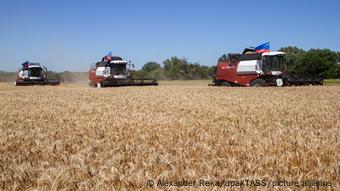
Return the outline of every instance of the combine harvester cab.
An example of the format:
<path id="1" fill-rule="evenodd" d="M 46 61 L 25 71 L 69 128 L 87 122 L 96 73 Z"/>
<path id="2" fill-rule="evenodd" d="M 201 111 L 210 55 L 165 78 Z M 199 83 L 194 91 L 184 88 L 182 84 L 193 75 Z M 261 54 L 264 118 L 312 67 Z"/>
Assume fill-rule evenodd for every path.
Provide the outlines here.
<path id="1" fill-rule="evenodd" d="M 263 86 L 280 86 L 303 85 L 323 85 L 323 78 L 319 76 L 305 75 L 291 75 L 287 74 L 286 68 L 283 63 L 285 52 L 268 52 L 256 53 L 254 49 L 245 49 L 242 54 L 228 54 L 228 56 L 225 55 L 220 58 L 217 65 L 215 74 L 214 79 L 212 85 L 217 86 L 243 86 L 247 87 L 250 86 L 254 87 Z"/>
<path id="2" fill-rule="evenodd" d="M 15 86 L 20 86 L 39 85 L 59 85 L 61 81 L 54 79 L 47 79 L 47 68 L 44 66 L 42 66 L 38 63 L 28 63 L 28 61 L 24 63 L 23 62 L 22 66 L 17 74 L 17 78 L 15 82 L 12 84 Z"/>
<path id="3" fill-rule="evenodd" d="M 97 88 L 106 87 L 129 86 L 157 86 L 158 84 L 157 80 L 153 79 L 135 79 L 131 76 L 130 69 L 126 66 L 130 66 L 131 64 L 124 60 L 120 57 L 108 55 L 108 56 L 103 57 L 102 61 L 92 65 L 89 71 L 89 83 L 90 87 L 99 87 Z"/>

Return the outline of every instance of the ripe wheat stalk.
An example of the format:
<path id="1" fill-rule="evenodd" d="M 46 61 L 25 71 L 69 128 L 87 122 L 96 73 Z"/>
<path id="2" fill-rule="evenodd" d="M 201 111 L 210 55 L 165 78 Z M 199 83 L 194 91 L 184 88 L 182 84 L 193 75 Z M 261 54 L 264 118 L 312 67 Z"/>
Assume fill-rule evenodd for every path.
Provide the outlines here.
<path id="1" fill-rule="evenodd" d="M 245 179 L 243 178 L 296 180 L 313 179 L 331 181 L 333 190 L 340 190 L 340 87 L 329 87 L 247 88 L 225 88 L 178 86 L 133 87 L 98 89 L 77 86 L 43 87 L 12 87 L 0 84 L 0 190 L 106 190 L 189 189 L 187 188 L 173 188 L 147 187 L 146 180 L 179 180 L 183 179 L 200 180 Z M 193 189 L 213 190 L 217 188 L 209 187 L 198 187 Z M 245 190 L 256 190 L 256 188 L 245 188 Z M 260 190 L 273 190 L 268 187 Z"/>

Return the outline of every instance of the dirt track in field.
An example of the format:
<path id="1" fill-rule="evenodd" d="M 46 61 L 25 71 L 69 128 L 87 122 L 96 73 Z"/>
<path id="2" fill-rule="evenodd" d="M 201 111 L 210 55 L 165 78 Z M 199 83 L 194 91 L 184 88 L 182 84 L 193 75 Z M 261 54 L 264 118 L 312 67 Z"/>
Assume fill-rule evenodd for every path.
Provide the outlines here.
<path id="1" fill-rule="evenodd" d="M 191 86 L 128 87 L 119 88 L 93 89 L 77 85 L 64 85 L 57 87 L 15 87 L 5 84 L 0 84 L 0 190 L 24 190 L 28 189 L 51 190 L 115 190 L 176 189 L 217 189 L 216 186 L 200 186 L 198 180 L 265 180 L 267 184 L 272 180 L 300 181 L 307 180 L 323 180 L 331 183 L 331 187 L 321 187 L 321 190 L 340 190 L 340 103 L 340 86 L 269 88 L 226 88 Z M 168 181 L 193 180 L 197 181 L 194 187 L 148 187 L 147 180 L 157 181 L 162 179 Z M 245 186 L 244 190 L 274 190 L 270 185 L 265 187 Z M 298 189 L 293 186 L 274 188 L 283 189 Z M 310 190 L 313 187 L 300 187 L 299 189 Z M 242 188 L 234 187 L 237 191 Z"/>

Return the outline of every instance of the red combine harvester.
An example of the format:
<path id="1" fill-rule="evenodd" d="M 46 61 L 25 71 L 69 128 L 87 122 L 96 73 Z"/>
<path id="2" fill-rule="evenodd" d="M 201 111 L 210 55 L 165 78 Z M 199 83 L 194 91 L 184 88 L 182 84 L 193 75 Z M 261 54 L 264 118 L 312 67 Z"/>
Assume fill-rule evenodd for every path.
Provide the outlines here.
<path id="1" fill-rule="evenodd" d="M 20 86 L 39 85 L 59 85 L 61 81 L 54 79 L 47 79 L 47 68 L 44 66 L 42 66 L 38 63 L 29 63 L 28 61 L 24 63 L 23 62 L 22 66 L 17 74 L 17 78 L 15 82 L 12 84 L 15 86 Z"/>
<path id="2" fill-rule="evenodd" d="M 89 85 L 92 87 L 99 87 L 97 88 L 106 87 L 129 86 L 157 86 L 158 84 L 157 80 L 153 79 L 134 79 L 131 75 L 129 67 L 131 66 L 130 62 L 125 61 L 120 57 L 116 56 L 112 56 L 109 54 L 101 59 L 103 60 L 92 65 L 89 71 Z"/>
<path id="3" fill-rule="evenodd" d="M 323 78 L 319 76 L 307 75 L 291 75 L 287 74 L 287 68 L 283 65 L 283 61 L 285 54 L 284 52 L 267 52 L 257 53 L 254 49 L 250 48 L 246 48 L 242 54 L 228 54 L 228 56 L 224 55 L 219 59 L 216 69 L 216 71 L 212 85 L 219 86 L 251 86 L 255 87 L 260 86 L 280 86 L 303 85 L 323 85 Z"/>

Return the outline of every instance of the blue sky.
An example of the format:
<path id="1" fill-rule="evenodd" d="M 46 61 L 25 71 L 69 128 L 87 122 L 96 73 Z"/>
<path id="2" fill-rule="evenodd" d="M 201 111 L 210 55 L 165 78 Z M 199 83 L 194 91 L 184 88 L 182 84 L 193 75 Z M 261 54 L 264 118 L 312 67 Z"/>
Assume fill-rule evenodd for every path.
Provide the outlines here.
<path id="1" fill-rule="evenodd" d="M 111 0 L 60 0 L 56 1 L 48 0 L 0 0 L 0 70 L 13 71 L 17 70 L 20 64 L 25 61 L 39 62 L 47 66 L 50 70 L 59 71 L 69 70 L 74 71 L 87 71 L 91 63 L 98 61 L 103 56 L 110 51 L 115 55 L 119 55 L 135 64 L 137 69 L 150 60 L 160 62 L 172 56 L 185 57 L 191 62 L 196 62 L 206 65 L 214 65 L 219 56 L 227 52 L 241 52 L 245 47 L 257 45 L 270 40 L 272 51 L 284 46 L 293 45 L 306 49 L 313 48 L 328 48 L 340 52 L 340 1 L 332 0 L 327 1 L 315 0 L 258 1 L 194 0 L 124 0 L 119 1 Z"/>

